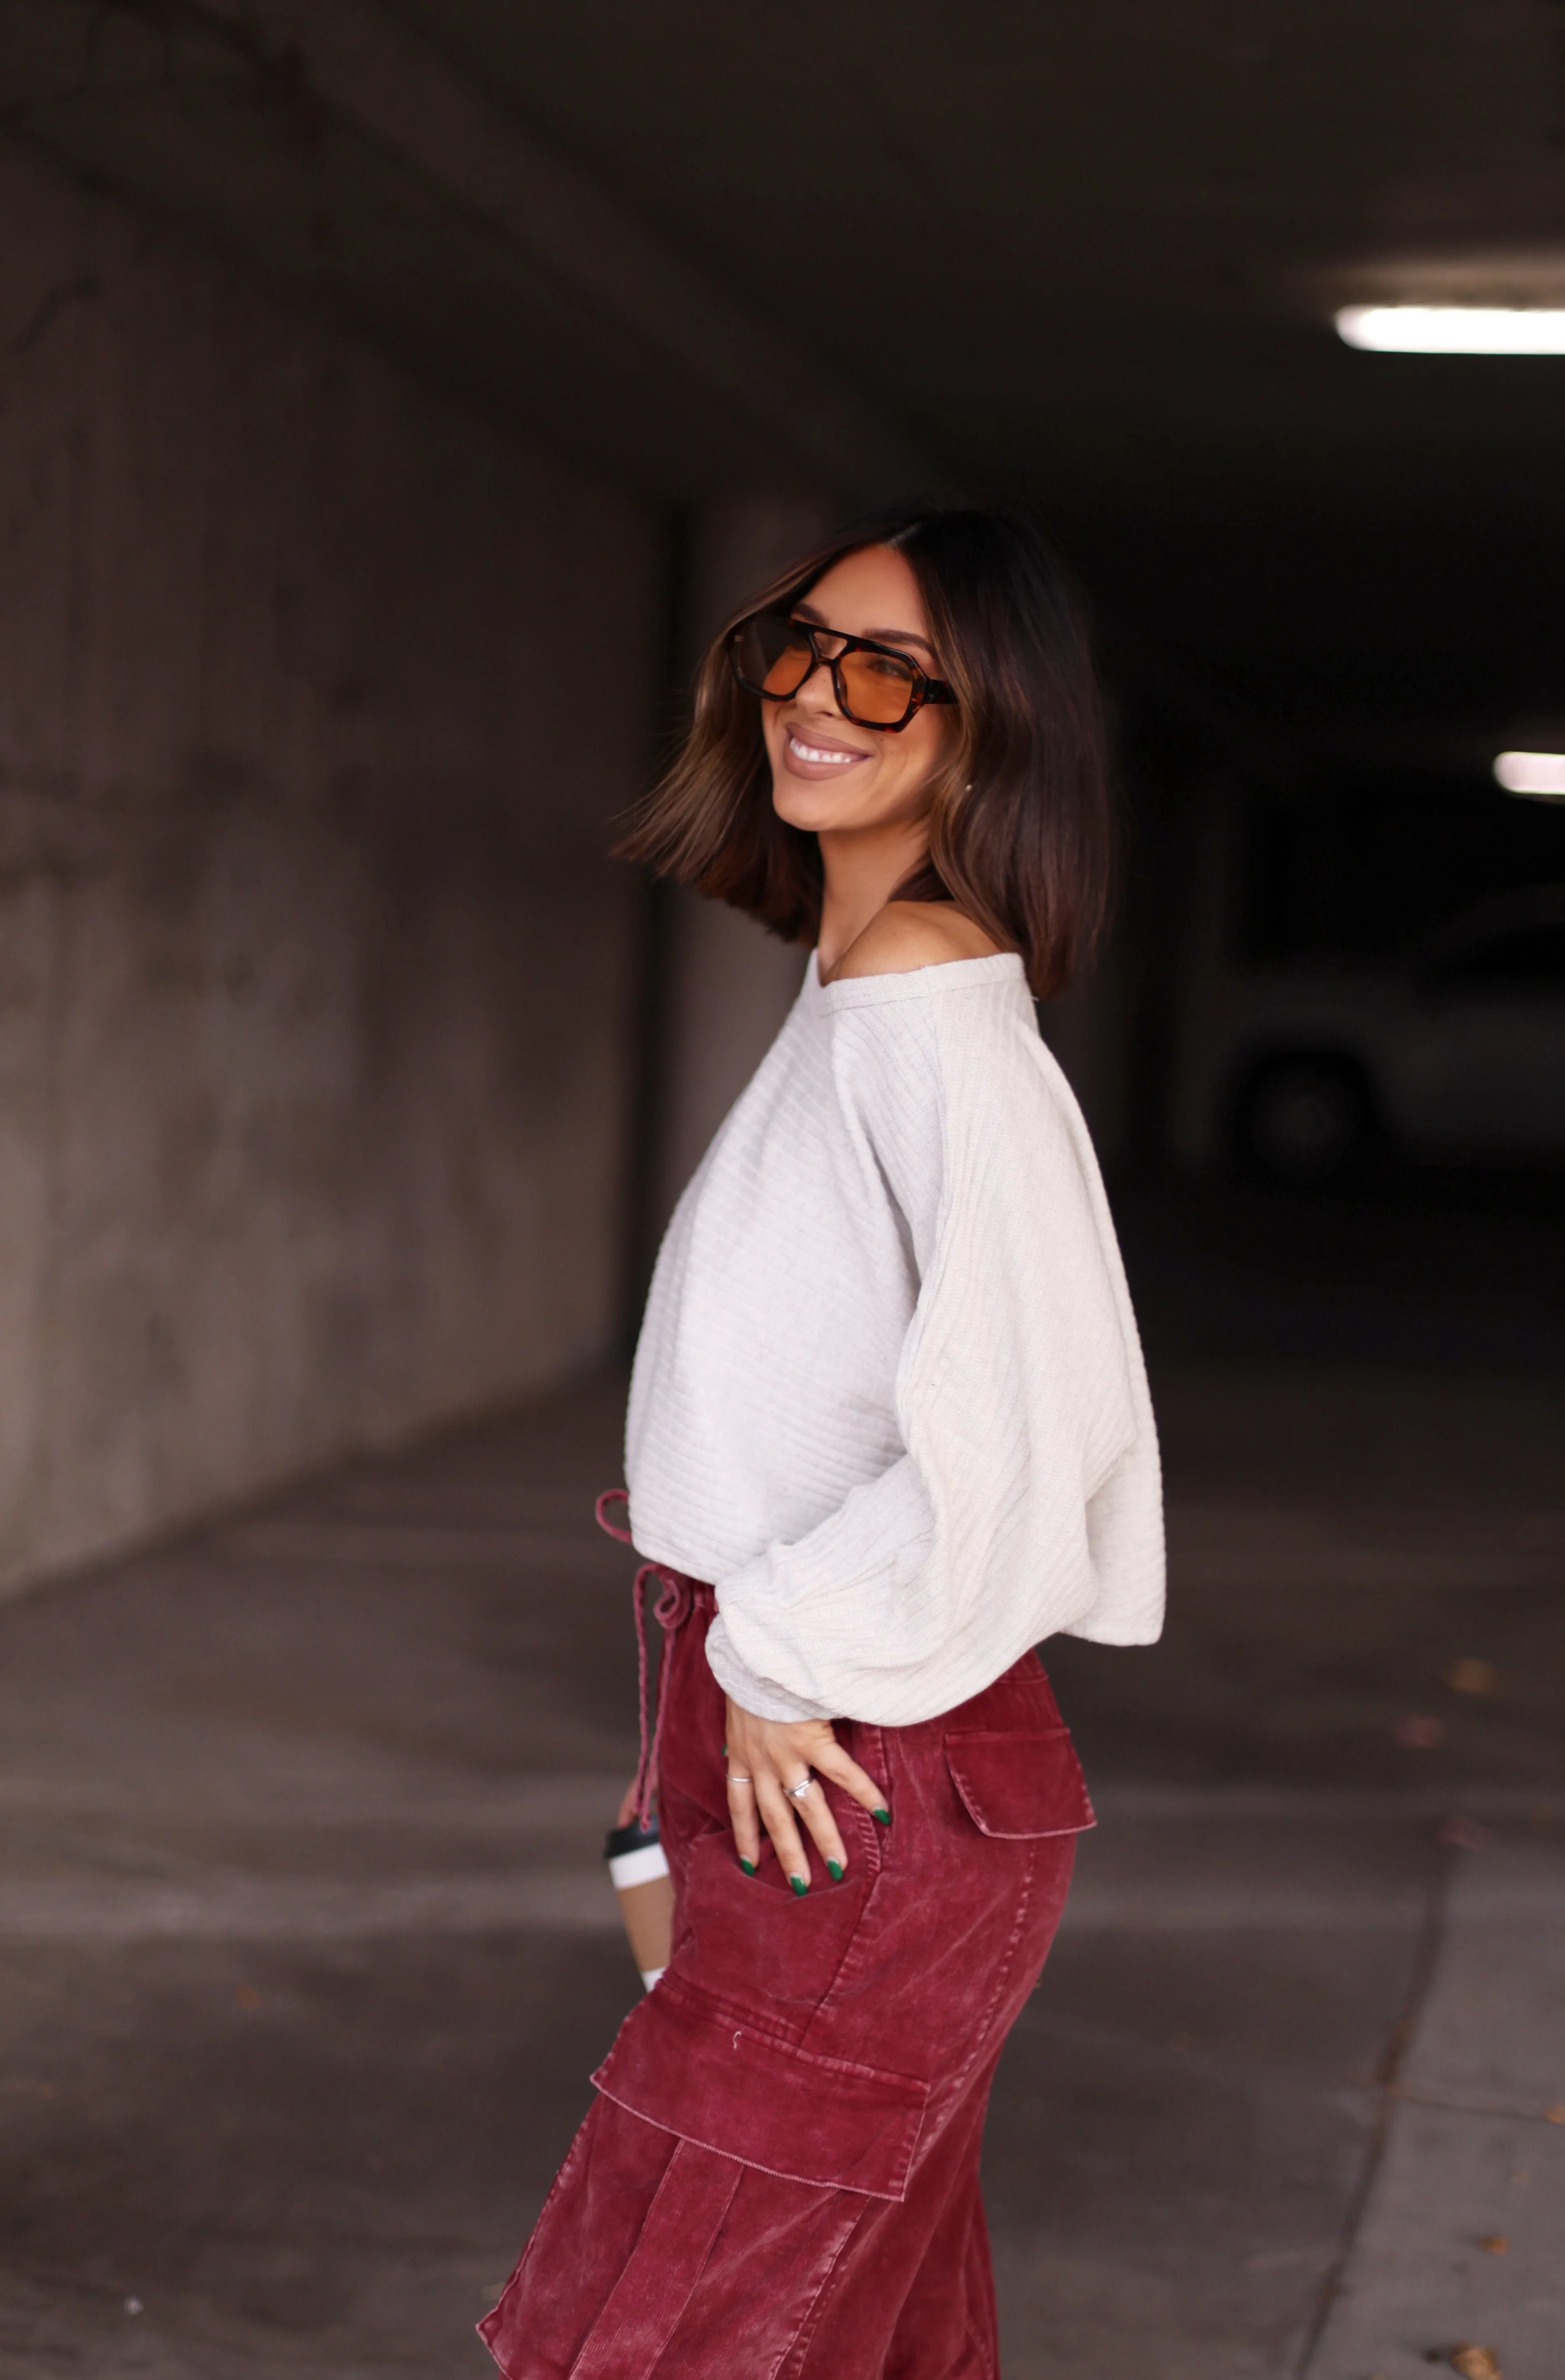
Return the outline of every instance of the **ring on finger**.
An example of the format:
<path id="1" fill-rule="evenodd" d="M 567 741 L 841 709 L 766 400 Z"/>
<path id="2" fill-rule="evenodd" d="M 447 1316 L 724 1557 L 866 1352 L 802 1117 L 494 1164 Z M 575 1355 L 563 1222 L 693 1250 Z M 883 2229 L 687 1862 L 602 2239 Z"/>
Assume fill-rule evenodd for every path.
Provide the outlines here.
<path id="1" fill-rule="evenodd" d="M 728 1784 L 742 1783 L 753 1783 L 753 1779 L 750 1776 L 734 1772 L 728 1772 L 727 1780 Z"/>
<path id="2" fill-rule="evenodd" d="M 810 1792 L 814 1779 L 807 1776 L 797 1784 L 783 1789 L 788 1798 L 801 1803 Z"/>

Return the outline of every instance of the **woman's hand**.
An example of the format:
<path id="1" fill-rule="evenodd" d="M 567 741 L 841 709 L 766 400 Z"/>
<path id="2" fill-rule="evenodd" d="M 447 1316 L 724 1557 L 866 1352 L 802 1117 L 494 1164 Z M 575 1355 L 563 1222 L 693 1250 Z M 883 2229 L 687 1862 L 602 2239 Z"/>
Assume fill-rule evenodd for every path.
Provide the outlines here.
<path id="1" fill-rule="evenodd" d="M 812 1771 L 836 1783 L 883 1825 L 891 1822 L 883 1792 L 837 1742 L 830 1721 L 773 1722 L 747 1712 L 729 1700 L 726 1704 L 727 1800 L 736 1847 L 746 1871 L 754 1875 L 759 1857 L 761 1823 L 765 1825 L 783 1871 L 798 1895 L 807 1891 L 811 1872 L 796 1821 L 802 1820 L 833 1879 L 846 1872 L 846 1853 L 825 1794 Z M 788 1793 L 807 1780 L 810 1789 L 801 1796 Z"/>

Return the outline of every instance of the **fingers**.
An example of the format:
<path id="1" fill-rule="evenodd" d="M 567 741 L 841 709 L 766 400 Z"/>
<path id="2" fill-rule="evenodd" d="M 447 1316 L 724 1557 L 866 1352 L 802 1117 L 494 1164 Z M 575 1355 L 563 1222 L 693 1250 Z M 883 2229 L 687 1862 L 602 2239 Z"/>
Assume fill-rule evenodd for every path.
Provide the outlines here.
<path id="1" fill-rule="evenodd" d="M 882 1791 L 836 1742 L 828 1721 L 769 1721 L 746 1711 L 729 1698 L 726 1704 L 727 1804 L 736 1850 L 746 1873 L 755 1874 L 762 1844 L 762 1827 L 773 1845 L 782 1871 L 797 1894 L 807 1892 L 813 1878 L 807 1845 L 834 1881 L 845 1875 L 848 1862 L 842 1835 L 821 1780 L 829 1779 L 883 1824 L 891 1823 Z"/>
<path id="2" fill-rule="evenodd" d="M 637 1779 L 632 1779 L 622 1800 L 615 1821 L 615 1828 L 622 1828 L 629 1825 L 636 1813 L 637 1799 Z"/>
<path id="3" fill-rule="evenodd" d="M 755 1875 L 758 1863 L 760 1844 L 756 1789 L 750 1778 L 730 1774 L 727 1789 L 727 1798 L 731 1825 L 740 1863 L 747 1874 Z"/>
<path id="4" fill-rule="evenodd" d="M 802 1894 L 808 1889 L 811 1873 L 795 1819 L 795 1803 L 789 1799 L 778 1776 L 774 1775 L 756 1780 L 758 1807 L 782 1870 L 796 1894 Z"/>
<path id="5" fill-rule="evenodd" d="M 802 1796 L 789 1793 L 779 1774 L 758 1781 L 757 1804 L 782 1864 L 795 1890 L 807 1889 L 811 1875 L 805 1844 L 799 1831 L 801 1821 L 833 1881 L 840 1881 L 847 1871 L 848 1857 L 838 1825 L 819 1779 L 811 1779 L 809 1791 Z M 868 1796 L 867 1806 L 882 1810 L 879 1789 L 857 1770 Z"/>
<path id="6" fill-rule="evenodd" d="M 843 1747 L 834 1742 L 816 1755 L 814 1766 L 857 1802 L 883 1825 L 890 1825 L 890 1813 L 883 1790 L 852 1759 Z"/>
<path id="7" fill-rule="evenodd" d="M 847 1856 L 825 1792 L 817 1780 L 805 1799 L 792 1805 L 801 1817 L 819 1849 L 833 1881 L 840 1880 L 845 1872 Z"/>

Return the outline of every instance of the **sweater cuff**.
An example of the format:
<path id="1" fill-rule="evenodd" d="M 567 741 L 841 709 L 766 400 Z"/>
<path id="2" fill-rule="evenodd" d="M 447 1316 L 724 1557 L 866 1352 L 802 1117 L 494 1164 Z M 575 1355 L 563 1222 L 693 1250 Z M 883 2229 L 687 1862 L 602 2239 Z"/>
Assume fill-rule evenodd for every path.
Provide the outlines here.
<path id="1" fill-rule="evenodd" d="M 829 1718 L 834 1715 L 821 1706 L 795 1695 L 775 1682 L 761 1678 L 748 1669 L 734 1649 L 721 1615 L 713 1621 L 706 1639 L 706 1658 L 714 1677 L 733 1702 L 749 1714 L 769 1720 L 789 1722 L 809 1719 Z"/>

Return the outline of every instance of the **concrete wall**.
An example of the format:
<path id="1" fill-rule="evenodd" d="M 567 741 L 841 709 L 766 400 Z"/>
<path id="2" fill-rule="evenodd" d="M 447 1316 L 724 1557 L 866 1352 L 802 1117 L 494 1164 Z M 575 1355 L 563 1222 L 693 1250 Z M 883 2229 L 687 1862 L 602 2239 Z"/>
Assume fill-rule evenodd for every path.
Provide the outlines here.
<path id="1" fill-rule="evenodd" d="M 603 822 L 643 782 L 661 561 L 657 524 L 628 503 L 538 456 L 142 225 L 0 148 L 0 1584 L 91 1555 L 357 1447 L 383 1444 L 557 1375 L 607 1343 L 615 1318 L 631 908 L 627 882 L 602 860 Z"/>

